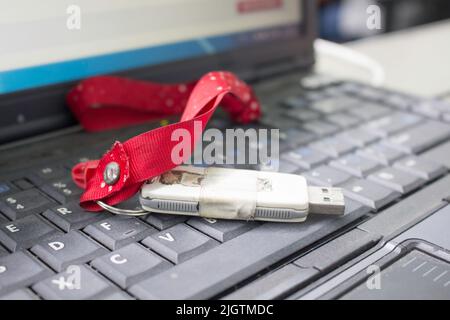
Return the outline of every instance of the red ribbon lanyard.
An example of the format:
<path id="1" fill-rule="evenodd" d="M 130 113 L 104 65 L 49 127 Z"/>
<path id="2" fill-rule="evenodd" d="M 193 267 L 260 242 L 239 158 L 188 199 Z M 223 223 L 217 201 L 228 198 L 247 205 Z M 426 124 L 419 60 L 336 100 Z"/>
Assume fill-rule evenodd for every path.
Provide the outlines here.
<path id="1" fill-rule="evenodd" d="M 180 113 L 184 110 L 180 121 L 175 123 L 146 132 L 123 142 L 115 142 L 112 148 L 100 159 L 77 164 L 72 170 L 72 177 L 76 184 L 85 189 L 80 200 L 80 205 L 91 212 L 103 210 L 96 202 L 101 201 L 109 205 L 115 205 L 133 196 L 145 181 L 172 169 L 178 165 L 172 161 L 172 150 L 180 142 L 172 140 L 172 132 L 177 129 L 184 129 L 190 132 L 192 152 L 196 143 L 194 132 L 194 122 L 203 130 L 215 110 L 220 103 L 235 121 L 246 123 L 259 119 L 261 113 L 260 106 L 251 88 L 230 72 L 211 72 L 202 77 L 198 82 L 194 83 L 172 85 L 151 83 L 110 76 L 89 78 L 70 91 L 67 97 L 68 105 L 83 127 L 88 131 L 97 131 L 125 126 Z M 113 169 L 115 178 L 111 180 L 109 175 Z M 188 159 L 191 154 L 183 154 L 183 159 Z"/>

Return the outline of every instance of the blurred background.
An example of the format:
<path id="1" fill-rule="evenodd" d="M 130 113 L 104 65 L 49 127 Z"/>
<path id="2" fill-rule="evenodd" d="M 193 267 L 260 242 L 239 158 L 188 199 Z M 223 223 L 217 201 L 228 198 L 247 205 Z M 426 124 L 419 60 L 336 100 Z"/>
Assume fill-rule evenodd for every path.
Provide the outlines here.
<path id="1" fill-rule="evenodd" d="M 329 40 L 337 42 L 344 42 L 367 37 L 377 34 L 395 31 L 423 24 L 450 18 L 450 0 L 318 0 L 320 7 L 320 37 Z M 370 30 L 366 27 L 367 15 L 360 15 L 361 11 L 365 13 L 369 5 L 377 4 L 382 12 L 382 28 L 379 30 Z"/>

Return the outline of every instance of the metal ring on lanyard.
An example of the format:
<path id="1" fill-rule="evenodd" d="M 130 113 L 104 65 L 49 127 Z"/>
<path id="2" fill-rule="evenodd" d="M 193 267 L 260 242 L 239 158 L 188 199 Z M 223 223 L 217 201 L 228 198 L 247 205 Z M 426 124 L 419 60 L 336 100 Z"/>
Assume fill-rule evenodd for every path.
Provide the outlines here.
<path id="1" fill-rule="evenodd" d="M 117 215 L 132 216 L 141 216 L 149 213 L 148 211 L 141 209 L 132 210 L 130 209 L 122 209 L 111 206 L 101 201 L 97 201 L 97 204 L 105 210 Z"/>

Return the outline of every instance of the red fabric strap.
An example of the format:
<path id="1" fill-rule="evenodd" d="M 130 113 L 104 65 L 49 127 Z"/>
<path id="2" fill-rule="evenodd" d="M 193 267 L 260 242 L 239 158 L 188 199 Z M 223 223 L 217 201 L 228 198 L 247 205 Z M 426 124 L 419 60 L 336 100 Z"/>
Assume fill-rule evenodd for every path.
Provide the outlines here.
<path id="1" fill-rule="evenodd" d="M 194 126 L 200 127 L 202 132 L 213 113 L 220 103 L 235 121 L 246 123 L 259 119 L 261 113 L 260 106 L 251 88 L 230 72 L 211 72 L 202 77 L 197 83 L 177 84 L 161 84 L 138 81 L 116 77 L 97 77 L 85 80 L 68 93 L 67 99 L 68 105 L 83 127 L 88 131 L 97 131 L 125 126 L 167 116 L 183 113 L 179 122 L 149 131 L 132 138 L 123 143 L 115 142 L 112 148 L 101 159 L 78 164 L 72 170 L 72 178 L 78 186 L 85 188 L 80 200 L 80 205 L 91 212 L 103 210 L 95 202 L 100 200 L 110 205 L 115 205 L 133 196 L 145 181 L 161 174 L 180 164 L 172 161 L 172 150 L 180 142 L 172 140 L 172 132 L 177 129 L 186 129 L 191 135 L 190 150 L 193 151 L 196 140 Z M 114 161 L 120 166 L 120 177 L 116 183 L 109 185 L 104 181 L 104 172 L 107 165 Z M 191 154 L 182 154 L 183 159 L 188 159 Z"/>

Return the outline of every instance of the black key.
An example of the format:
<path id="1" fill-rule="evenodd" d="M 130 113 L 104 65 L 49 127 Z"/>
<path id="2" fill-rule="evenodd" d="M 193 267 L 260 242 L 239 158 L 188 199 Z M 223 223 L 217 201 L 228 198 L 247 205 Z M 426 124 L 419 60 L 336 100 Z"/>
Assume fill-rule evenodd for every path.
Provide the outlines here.
<path id="1" fill-rule="evenodd" d="M 354 154 L 350 154 L 339 159 L 331 161 L 330 164 L 331 166 L 355 176 L 360 177 L 366 177 L 370 173 L 382 167 L 381 164 L 373 160 L 360 157 Z"/>
<path id="2" fill-rule="evenodd" d="M 284 160 L 300 166 L 305 169 L 311 169 L 327 162 L 330 158 L 329 156 L 323 153 L 313 149 L 309 147 L 303 147 L 284 154 L 280 157 Z"/>
<path id="3" fill-rule="evenodd" d="M 334 187 L 344 183 L 353 178 L 348 174 L 342 171 L 332 168 L 328 166 L 322 166 L 310 171 L 303 174 L 310 184 L 311 183 L 320 186 L 327 186 Z"/>
<path id="4" fill-rule="evenodd" d="M 361 105 L 358 106 L 347 111 L 356 117 L 366 121 L 381 117 L 385 115 L 389 114 L 393 111 L 390 108 L 380 105 L 376 103 L 365 102 L 361 102 Z"/>
<path id="5" fill-rule="evenodd" d="M 326 117 L 326 120 L 331 123 L 336 125 L 344 129 L 358 125 L 360 122 L 360 120 L 346 113 L 338 113 L 336 114 L 330 115 Z"/>
<path id="6" fill-rule="evenodd" d="M 97 257 L 107 253 L 108 251 L 83 235 L 78 231 L 72 231 L 66 234 L 53 237 L 45 241 L 40 242 L 31 248 L 32 252 L 56 271 L 60 272 L 67 268 L 69 265 L 80 264 L 90 261 Z"/>
<path id="7" fill-rule="evenodd" d="M 227 220 L 219 220 L 213 219 L 199 218 L 195 217 L 190 219 L 187 223 L 191 226 L 198 230 L 219 241 L 224 242 L 232 239 L 246 232 L 259 225 L 258 223 L 252 222 L 235 221 Z"/>
<path id="8" fill-rule="evenodd" d="M 76 230 L 81 229 L 92 223 L 102 220 L 108 217 L 108 213 L 98 213 L 88 212 L 83 209 L 79 206 L 78 202 L 71 202 L 65 205 L 55 207 L 51 209 L 46 210 L 43 214 L 43 216 L 56 225 L 65 231 L 68 232 L 75 229 Z"/>
<path id="9" fill-rule="evenodd" d="M 449 158 L 450 150 L 450 141 L 431 149 L 423 154 L 422 157 L 425 159 L 436 162 L 444 166 L 448 169 L 450 169 L 450 156 Z"/>
<path id="10" fill-rule="evenodd" d="M 43 298 L 47 300 L 75 300 L 98 299 L 109 296 L 111 294 L 117 291 L 117 288 L 111 283 L 91 269 L 84 265 L 78 266 L 71 266 L 71 269 L 53 276 L 34 285 L 33 285 L 32 289 L 36 292 Z"/>
<path id="11" fill-rule="evenodd" d="M 303 94 L 303 97 L 309 101 L 307 102 L 312 102 L 321 100 L 327 98 L 324 92 L 322 91 L 311 91 Z"/>
<path id="12" fill-rule="evenodd" d="M 397 108 L 403 110 L 409 109 L 414 102 L 415 99 L 409 96 L 404 95 L 402 94 L 394 93 L 390 93 L 385 97 L 384 102 L 389 105 Z"/>
<path id="13" fill-rule="evenodd" d="M 292 163 L 288 161 L 281 159 L 278 162 L 276 159 L 272 159 L 270 164 L 261 164 L 253 167 L 253 169 L 260 171 L 276 172 L 287 173 L 297 173 L 301 171 L 302 171 L 300 166 Z"/>
<path id="14" fill-rule="evenodd" d="M 364 205 L 345 196 L 345 209 L 344 216 L 348 216 L 350 220 L 352 216 L 357 215 L 361 216 L 370 212 L 371 210 L 369 207 Z"/>
<path id="15" fill-rule="evenodd" d="M 144 239 L 142 243 L 169 260 L 177 264 L 185 261 L 195 256 L 208 250 L 217 245 L 217 242 L 203 234 L 183 224 L 178 224 L 168 229 L 152 235 Z"/>
<path id="16" fill-rule="evenodd" d="M 447 96 L 447 98 L 446 100 L 442 99 L 429 99 L 425 101 L 422 102 L 425 104 L 429 104 L 433 109 L 438 110 L 442 113 L 450 113 L 450 101 Z"/>
<path id="17" fill-rule="evenodd" d="M 442 175 L 447 171 L 444 166 L 441 165 L 434 161 L 428 160 L 424 157 L 416 157 L 412 156 L 401 160 L 395 163 L 394 166 L 396 168 L 417 176 L 423 179 L 428 180 L 432 180 Z"/>
<path id="18" fill-rule="evenodd" d="M 0 246 L 0 257 L 2 257 L 8 255 L 9 253 L 7 250 Z"/>
<path id="19" fill-rule="evenodd" d="M 364 127 L 371 132 L 382 137 L 387 137 L 391 135 L 399 132 L 419 123 L 422 119 L 421 117 L 413 114 L 401 113 L 396 113 L 370 122 Z"/>
<path id="20" fill-rule="evenodd" d="M 76 186 L 72 179 L 68 178 L 63 178 L 65 179 L 60 179 L 54 180 L 48 183 L 41 186 L 41 189 L 47 194 L 59 202 L 64 204 L 70 201 L 79 199 L 79 198 L 83 191 L 82 189 Z"/>
<path id="21" fill-rule="evenodd" d="M 338 138 L 334 137 L 329 138 L 323 139 L 317 142 L 310 144 L 310 147 L 328 155 L 334 158 L 336 158 L 353 151 L 357 148 L 352 144 L 343 139 Z"/>
<path id="22" fill-rule="evenodd" d="M 365 130 L 361 128 L 357 128 L 355 129 L 349 130 L 342 133 L 338 135 L 338 137 L 349 142 L 353 144 L 357 147 L 363 147 L 379 140 L 378 136 Z"/>
<path id="23" fill-rule="evenodd" d="M 420 125 L 407 130 L 397 135 L 391 137 L 384 141 L 385 144 L 400 151 L 412 154 L 419 153 L 449 138 L 450 136 L 450 126 L 436 121 L 428 121 Z"/>
<path id="24" fill-rule="evenodd" d="M 340 85 L 339 86 L 341 91 L 350 95 L 356 95 L 362 90 L 363 86 L 362 84 L 350 82 L 345 82 Z"/>
<path id="25" fill-rule="evenodd" d="M 25 179 L 18 179 L 13 181 L 14 185 L 18 187 L 19 189 L 23 190 L 27 190 L 33 188 L 34 186 L 29 180 Z"/>
<path id="26" fill-rule="evenodd" d="M 343 216 L 330 218 L 312 214 L 305 223 L 296 224 L 266 223 L 195 257 L 159 274 L 130 287 L 129 292 L 141 299 L 205 299 L 210 298 L 230 288 L 281 260 L 316 242 L 320 239 L 340 229 L 364 215 L 369 211 L 361 205 L 354 206 L 350 205 L 345 209 L 349 211 Z"/>
<path id="27" fill-rule="evenodd" d="M 279 134 L 280 150 L 282 150 L 282 145 L 288 146 L 291 147 L 295 147 L 304 144 L 306 144 L 314 140 L 317 137 L 313 134 L 302 130 L 292 129 L 289 129 L 285 130 L 281 130 Z"/>
<path id="28" fill-rule="evenodd" d="M 123 291 L 118 290 L 101 298 L 103 299 L 101 300 L 111 300 L 115 301 L 120 300 L 135 300 L 135 299 Z"/>
<path id="29" fill-rule="evenodd" d="M 418 177 L 405 172 L 394 168 L 388 167 L 389 168 L 384 168 L 370 175 L 369 175 L 368 179 L 404 194 L 408 193 L 418 188 L 425 183 L 425 180 Z"/>
<path id="30" fill-rule="evenodd" d="M 281 159 L 279 162 L 279 166 L 277 171 L 281 173 L 297 173 L 302 171 L 300 167 L 300 166 L 294 164 L 287 161 L 285 161 Z M 264 171 L 264 167 L 259 169 L 262 171 Z"/>
<path id="31" fill-rule="evenodd" d="M 412 108 L 414 111 L 427 117 L 435 119 L 439 119 L 442 115 L 443 112 L 449 112 L 450 110 L 450 105 L 447 103 L 443 101 L 435 100 L 424 100 L 413 105 Z"/>
<path id="32" fill-rule="evenodd" d="M 320 116 L 318 113 L 307 109 L 297 109 L 293 110 L 289 110 L 284 113 L 285 116 L 291 119 L 295 119 L 300 121 L 302 122 L 306 121 L 310 121 L 318 119 Z"/>
<path id="33" fill-rule="evenodd" d="M 157 213 L 151 213 L 141 218 L 159 230 L 161 230 L 169 228 L 175 225 L 183 222 L 187 220 L 187 217 L 182 215 L 173 215 Z"/>
<path id="34" fill-rule="evenodd" d="M 330 86 L 332 87 L 327 87 L 323 89 L 322 90 L 325 96 L 331 97 L 335 97 L 339 98 L 344 97 L 348 97 L 342 89 L 338 86 Z"/>
<path id="35" fill-rule="evenodd" d="M 17 193 L 19 190 L 16 186 L 8 182 L 4 181 L 0 181 L 0 197 L 1 197 L 12 194 Z"/>
<path id="36" fill-rule="evenodd" d="M 450 123 L 450 113 L 446 113 L 444 114 L 443 115 L 443 120 L 448 123 L 449 121 Z"/>
<path id="37" fill-rule="evenodd" d="M 400 193 L 382 186 L 370 181 L 362 179 L 353 179 L 346 183 L 341 186 L 344 190 L 344 194 L 350 198 L 363 204 L 373 209 L 377 210 L 393 201 L 399 197 L 400 197 Z"/>
<path id="38" fill-rule="evenodd" d="M 330 135 L 337 132 L 339 128 L 332 124 L 320 120 L 317 120 L 313 121 L 309 121 L 303 124 L 302 128 L 316 135 L 321 136 L 325 136 Z"/>
<path id="39" fill-rule="evenodd" d="M 274 114 L 270 114 L 270 116 L 266 114 L 260 119 L 259 124 L 260 124 L 265 127 L 274 128 L 282 130 L 289 130 L 298 127 L 298 121 L 294 119 L 290 119 L 280 115 Z"/>
<path id="40" fill-rule="evenodd" d="M 402 152 L 384 145 L 382 144 L 375 144 L 360 150 L 355 153 L 363 158 L 367 158 L 380 163 L 384 165 L 390 165 L 396 161 L 407 155 Z"/>
<path id="41" fill-rule="evenodd" d="M 289 108 L 296 109 L 301 109 L 307 106 L 308 103 L 309 102 L 300 96 L 292 96 L 287 98 L 282 101 L 282 105 Z"/>
<path id="42" fill-rule="evenodd" d="M 34 294 L 31 290 L 27 289 L 19 289 L 4 295 L 0 296 L 0 300 L 11 300 L 18 301 L 35 300 L 39 300 L 39 297 Z"/>
<path id="43" fill-rule="evenodd" d="M 16 251 L 22 249 L 28 249 L 38 241 L 54 236 L 61 233 L 37 216 L 32 215 L 15 221 L 5 223 L 0 226 L 0 242 L 7 248 L 12 251 Z"/>
<path id="44" fill-rule="evenodd" d="M 60 178 L 66 177 L 69 175 L 69 171 L 63 167 L 59 165 L 54 165 L 56 166 L 46 166 L 33 170 L 29 175 L 28 173 L 27 177 L 34 185 L 39 186 L 40 186 L 52 180 L 54 180 Z"/>
<path id="45" fill-rule="evenodd" d="M 333 97 L 313 102 L 310 106 L 313 110 L 326 114 L 331 114 L 335 113 L 357 106 L 361 101 L 352 97 L 348 96 L 341 96 L 337 97 Z"/>
<path id="46" fill-rule="evenodd" d="M 300 82 L 301 87 L 302 87 L 308 90 L 318 90 L 322 88 L 323 87 L 332 85 L 336 83 L 337 83 L 337 79 L 334 78 L 330 76 L 327 76 L 323 74 L 311 74 L 301 79 Z M 314 93 L 319 94 L 317 95 L 322 95 L 324 94 L 324 90 L 319 90 L 321 91 L 317 91 L 307 92 L 308 95 Z"/>
<path id="47" fill-rule="evenodd" d="M 386 93 L 385 91 L 377 88 L 368 86 L 364 86 L 358 91 L 357 95 L 366 99 L 374 101 L 378 101 L 383 100 L 384 96 L 385 98 Z"/>
<path id="48" fill-rule="evenodd" d="M 36 189 L 30 189 L 25 191 L 24 191 L 11 195 L 0 198 L 0 210 L 9 218 L 13 220 L 32 214 L 41 213 L 54 204 L 53 202 L 46 197 Z"/>
<path id="49" fill-rule="evenodd" d="M 107 247 L 112 250 L 118 249 L 128 244 L 139 241 L 143 239 L 151 234 L 156 232 L 156 230 L 138 219 L 130 217 L 118 216 L 114 216 L 87 226 L 84 230 L 87 234 Z"/>
<path id="50" fill-rule="evenodd" d="M 172 266 L 169 262 L 165 260 L 138 244 L 133 243 L 113 252 L 98 258 L 92 261 L 91 265 L 97 270 L 124 289 L 138 282 L 167 269 Z"/>
<path id="51" fill-rule="evenodd" d="M 52 275 L 52 271 L 44 266 L 43 264 L 21 251 L 10 255 L 0 258 L 0 294 L 5 294 L 30 285 Z"/>

